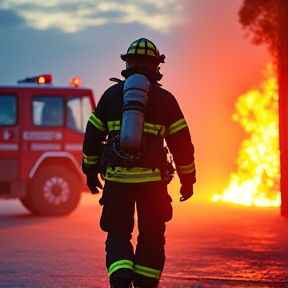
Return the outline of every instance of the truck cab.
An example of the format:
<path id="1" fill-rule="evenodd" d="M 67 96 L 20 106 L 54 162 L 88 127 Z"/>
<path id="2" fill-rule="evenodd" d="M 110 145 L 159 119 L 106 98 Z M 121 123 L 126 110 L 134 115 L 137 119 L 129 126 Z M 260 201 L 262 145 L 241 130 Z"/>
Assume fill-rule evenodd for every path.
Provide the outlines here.
<path id="1" fill-rule="evenodd" d="M 25 207 L 33 214 L 55 216 L 66 215 L 72 212 L 78 205 L 83 191 L 87 191 L 84 176 L 81 169 L 82 159 L 82 146 L 86 124 L 91 113 L 95 108 L 95 102 L 92 90 L 79 86 L 81 79 L 73 78 L 68 86 L 53 86 L 51 75 L 41 75 L 18 81 L 17 85 L 0 85 L 0 198 L 18 198 Z"/>

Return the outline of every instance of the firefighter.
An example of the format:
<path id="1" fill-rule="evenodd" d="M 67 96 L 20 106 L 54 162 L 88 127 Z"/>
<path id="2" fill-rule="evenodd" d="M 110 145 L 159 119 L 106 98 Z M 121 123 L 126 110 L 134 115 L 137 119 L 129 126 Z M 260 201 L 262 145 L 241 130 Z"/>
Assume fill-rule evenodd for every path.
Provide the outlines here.
<path id="1" fill-rule="evenodd" d="M 111 288 L 125 288 L 132 287 L 143 288 L 158 287 L 165 260 L 165 223 L 172 219 L 172 200 L 167 191 L 167 185 L 171 180 L 175 167 L 181 183 L 180 191 L 181 195 L 180 201 L 185 201 L 193 195 L 193 185 L 196 181 L 194 157 L 194 149 L 187 124 L 176 100 L 171 93 L 163 89 L 159 83 L 162 77 L 159 65 L 164 62 L 165 57 L 150 40 L 141 37 L 130 45 L 126 54 L 121 54 L 121 59 L 126 62 L 126 69 L 121 72 L 124 80 L 113 78 L 109 79 L 117 82 L 105 91 L 87 123 L 83 146 L 83 161 L 82 168 L 87 177 L 87 185 L 93 194 L 98 193 L 102 187 L 99 175 L 103 177 L 105 183 L 102 196 L 98 202 L 103 206 L 100 221 L 100 228 L 107 233 L 106 246 L 106 265 L 108 272 Z M 137 243 L 134 251 L 131 241 L 134 224 L 134 214 L 137 210 L 138 232 Z M 166 159 L 168 150 L 173 156 L 174 165 Z"/>

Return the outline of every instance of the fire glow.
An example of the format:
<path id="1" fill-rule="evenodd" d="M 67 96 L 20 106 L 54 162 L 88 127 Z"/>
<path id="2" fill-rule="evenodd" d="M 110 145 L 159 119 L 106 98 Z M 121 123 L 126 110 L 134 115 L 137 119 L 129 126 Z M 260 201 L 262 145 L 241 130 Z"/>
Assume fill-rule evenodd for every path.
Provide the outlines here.
<path id="1" fill-rule="evenodd" d="M 266 78 L 259 89 L 252 90 L 239 97 L 236 104 L 236 111 L 232 117 L 234 121 L 238 121 L 250 137 L 242 141 L 237 161 L 237 172 L 231 173 L 227 188 L 223 191 L 222 195 L 215 194 L 212 198 L 213 202 L 220 200 L 248 206 L 259 206 L 268 207 L 281 205 L 280 184 L 280 163 L 279 140 L 278 113 L 278 91 L 277 80 L 273 74 L 273 66 L 268 64 L 266 72 Z"/>

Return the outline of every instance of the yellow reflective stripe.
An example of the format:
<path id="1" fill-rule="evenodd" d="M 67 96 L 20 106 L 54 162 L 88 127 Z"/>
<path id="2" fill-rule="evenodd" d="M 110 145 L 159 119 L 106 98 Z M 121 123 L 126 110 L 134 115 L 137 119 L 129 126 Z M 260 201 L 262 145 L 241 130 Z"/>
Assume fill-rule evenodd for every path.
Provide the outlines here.
<path id="1" fill-rule="evenodd" d="M 107 123 L 109 132 L 114 131 L 119 131 L 121 128 L 121 124 L 120 120 L 115 120 L 117 121 L 108 121 Z"/>
<path id="2" fill-rule="evenodd" d="M 85 155 L 83 152 L 83 160 L 84 164 L 90 165 L 97 164 L 98 160 L 99 162 L 99 157 L 97 156 L 91 156 Z"/>
<path id="3" fill-rule="evenodd" d="M 134 273 L 135 273 L 146 276 L 147 277 L 158 279 L 160 279 L 160 278 L 162 271 L 147 267 L 136 264 L 134 268 Z"/>
<path id="4" fill-rule="evenodd" d="M 187 174 L 191 173 L 195 171 L 195 164 L 193 161 L 193 163 L 186 165 L 182 165 L 180 166 L 176 165 L 176 169 L 178 173 Z"/>
<path id="5" fill-rule="evenodd" d="M 149 133 L 156 135 L 161 135 L 162 137 L 165 133 L 165 126 L 163 125 L 157 124 L 153 124 L 145 122 L 144 124 L 143 131 Z M 120 120 L 115 120 L 117 121 L 108 121 L 107 124 L 109 132 L 114 131 L 120 131 L 121 127 L 121 123 Z"/>
<path id="6" fill-rule="evenodd" d="M 154 181 L 160 181 L 161 179 L 161 173 L 159 169 L 157 167 L 154 172 L 152 169 L 146 168 L 135 167 L 128 170 L 128 168 L 116 166 L 114 170 L 110 167 L 107 167 L 107 168 L 104 179 L 110 181 L 125 183 L 138 183 Z"/>
<path id="7" fill-rule="evenodd" d="M 169 134 L 173 134 L 183 129 L 188 127 L 188 126 L 184 118 L 183 118 L 170 125 L 169 130 Z"/>
<path id="8" fill-rule="evenodd" d="M 139 178 L 141 177 L 132 179 L 113 177 L 106 177 L 105 175 L 104 180 L 105 180 L 113 182 L 124 183 L 138 183 L 151 182 L 163 180 L 161 178 L 161 176 L 159 176 L 144 178 L 145 177 Z"/>
<path id="9" fill-rule="evenodd" d="M 161 135 L 162 137 L 165 133 L 165 126 L 163 125 L 147 123 L 148 122 L 144 122 L 144 126 L 143 131 L 149 133 L 156 135 Z"/>
<path id="10" fill-rule="evenodd" d="M 97 129 L 103 132 L 106 130 L 106 126 L 105 125 L 100 119 L 96 117 L 94 113 L 92 113 L 88 121 L 92 123 Z"/>
<path id="11" fill-rule="evenodd" d="M 114 272 L 119 269 L 124 268 L 129 269 L 133 271 L 134 265 L 134 263 L 130 260 L 120 260 L 118 261 L 117 261 L 110 265 L 110 268 L 109 266 L 108 272 L 109 276 Z"/>

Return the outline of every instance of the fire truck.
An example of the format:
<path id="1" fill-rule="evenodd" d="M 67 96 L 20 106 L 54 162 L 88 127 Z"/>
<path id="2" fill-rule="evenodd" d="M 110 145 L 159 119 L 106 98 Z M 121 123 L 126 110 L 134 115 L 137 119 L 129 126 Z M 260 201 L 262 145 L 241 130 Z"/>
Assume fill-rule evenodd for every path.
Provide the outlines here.
<path id="1" fill-rule="evenodd" d="M 0 85 L 0 198 L 18 198 L 24 206 L 32 213 L 37 215 L 54 216 L 66 215 L 72 212 L 78 205 L 83 191 L 87 191 L 84 176 L 81 169 L 82 157 L 82 146 L 84 134 L 88 118 L 95 107 L 95 102 L 92 90 L 81 86 L 81 78 L 72 78 L 67 86 L 53 86 L 52 81 L 52 75 L 42 75 L 35 77 L 30 77 L 19 81 L 14 85 Z"/>

